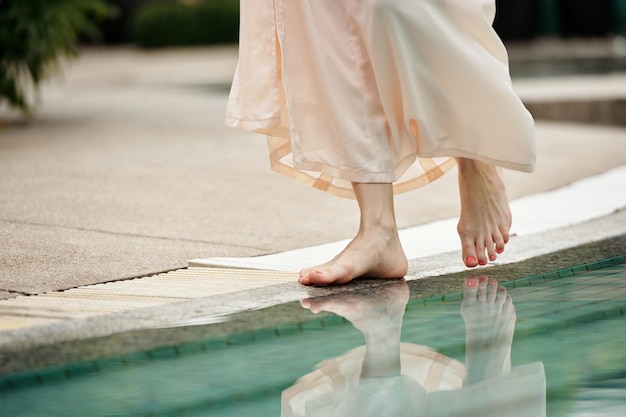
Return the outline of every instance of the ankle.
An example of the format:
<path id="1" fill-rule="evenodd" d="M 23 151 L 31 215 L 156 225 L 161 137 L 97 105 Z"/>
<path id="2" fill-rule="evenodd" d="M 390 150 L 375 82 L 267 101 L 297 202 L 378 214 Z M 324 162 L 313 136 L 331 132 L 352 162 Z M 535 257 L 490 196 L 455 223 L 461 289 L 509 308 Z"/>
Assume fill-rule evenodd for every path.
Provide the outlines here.
<path id="1" fill-rule="evenodd" d="M 482 181 L 498 188 L 499 189 L 504 188 L 504 182 L 502 176 L 501 168 L 491 164 L 487 164 L 476 160 L 465 158 L 456 158 L 458 169 L 459 181 L 469 182 Z"/>
<path id="2" fill-rule="evenodd" d="M 398 236 L 398 229 L 395 220 L 391 221 L 362 222 L 361 221 L 358 234 L 362 236 L 375 237 L 379 237 L 392 238 Z"/>
<path id="3" fill-rule="evenodd" d="M 457 157 L 455 158 L 458 168 L 460 172 L 474 172 L 478 171 L 483 172 L 488 171 L 492 171 L 497 168 L 493 165 L 487 164 L 474 159 Z"/>

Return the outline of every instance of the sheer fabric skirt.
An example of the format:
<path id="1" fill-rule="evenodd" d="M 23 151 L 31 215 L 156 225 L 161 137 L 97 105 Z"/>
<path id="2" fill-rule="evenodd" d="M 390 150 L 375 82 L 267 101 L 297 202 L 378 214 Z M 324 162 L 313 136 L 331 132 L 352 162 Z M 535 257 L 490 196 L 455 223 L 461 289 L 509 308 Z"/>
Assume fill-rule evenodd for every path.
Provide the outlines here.
<path id="1" fill-rule="evenodd" d="M 226 122 L 229 126 L 258 132 L 267 136 L 272 169 L 322 190 L 344 197 L 352 197 L 351 182 L 394 183 L 394 192 L 404 192 L 432 182 L 454 166 L 454 157 L 467 157 L 506 168 L 530 172 L 535 166 L 534 127 L 532 118 L 512 89 L 506 51 L 491 25 L 495 14 L 494 0 L 241 0 L 241 24 L 239 60 L 229 99 Z"/>

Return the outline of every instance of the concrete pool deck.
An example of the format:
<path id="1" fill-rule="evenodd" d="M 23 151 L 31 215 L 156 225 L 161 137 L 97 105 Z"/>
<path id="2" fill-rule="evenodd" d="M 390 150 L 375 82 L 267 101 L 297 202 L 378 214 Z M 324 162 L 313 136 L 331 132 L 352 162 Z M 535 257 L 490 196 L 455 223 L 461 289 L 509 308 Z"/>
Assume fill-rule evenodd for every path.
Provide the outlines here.
<path id="1" fill-rule="evenodd" d="M 106 315 L 126 313 L 142 326 L 142 314 L 159 315 L 153 308 L 213 296 L 214 306 L 201 314 L 217 315 L 306 297 L 317 291 L 298 286 L 293 273 L 248 271 L 228 281 L 226 269 L 182 270 L 198 273 L 176 293 L 175 278 L 192 258 L 248 257 L 288 251 L 350 238 L 357 226 L 356 203 L 324 195 L 269 171 L 264 138 L 222 126 L 227 91 L 236 61 L 236 48 L 225 47 L 148 52 L 125 49 L 85 51 L 79 60 L 67 68 L 65 79 L 45 86 L 36 118 L 26 124 L 3 108 L 0 114 L 0 300 L 0 344 L 42 341 L 65 325 L 64 337 L 99 334 L 124 328 L 106 325 Z M 548 192 L 626 165 L 626 131 L 625 127 L 538 121 L 537 128 L 538 166 L 535 174 L 507 173 L 508 190 L 512 200 Z M 515 79 L 516 87 L 528 104 L 541 103 L 554 120 L 554 110 L 544 106 L 552 98 L 594 107 L 598 100 L 618 103 L 626 97 L 626 74 Z M 577 225 L 515 237 L 507 253 L 516 262 L 535 256 L 534 248 L 543 246 L 556 250 L 624 235 L 624 206 L 612 208 L 598 218 L 579 220 Z M 453 218 L 459 210 L 455 176 L 453 172 L 431 186 L 397 197 L 398 222 L 405 229 Z M 460 262 L 458 252 L 447 252 L 411 259 L 412 270 L 454 273 L 445 266 Z M 256 306 L 237 295 L 245 293 L 258 302 Z M 618 247 L 602 255 L 615 256 L 624 248 Z M 565 233 L 571 245 L 558 246 Z M 270 288 L 260 300 L 258 289 Z M 94 283 L 110 286 L 103 293 Z M 181 314 L 179 320 L 192 320 L 191 315 Z M 173 285 L 156 286 L 156 279 Z"/>

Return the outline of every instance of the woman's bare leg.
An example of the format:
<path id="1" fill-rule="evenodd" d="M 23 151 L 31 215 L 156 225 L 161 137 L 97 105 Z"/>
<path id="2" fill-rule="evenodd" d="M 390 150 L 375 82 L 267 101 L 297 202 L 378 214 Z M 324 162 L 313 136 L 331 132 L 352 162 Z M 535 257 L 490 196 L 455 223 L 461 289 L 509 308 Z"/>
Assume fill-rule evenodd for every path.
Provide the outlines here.
<path id="1" fill-rule="evenodd" d="M 317 285 L 342 284 L 359 277 L 386 278 L 402 278 L 407 274 L 408 263 L 400 243 L 395 217 L 392 185 L 388 183 L 352 183 L 361 214 L 360 227 L 356 236 L 341 253 L 332 260 L 322 265 L 303 269 L 300 273 L 299 282 L 306 285 Z"/>
<path id="2" fill-rule="evenodd" d="M 497 167 L 466 158 L 457 158 L 459 173 L 459 185 L 461 204 L 461 213 L 458 225 L 458 232 L 461 238 L 462 254 L 465 265 L 469 267 L 474 267 L 478 265 L 485 265 L 490 261 L 496 260 L 497 254 L 502 253 L 509 238 L 509 232 L 512 220 L 504 183 Z"/>

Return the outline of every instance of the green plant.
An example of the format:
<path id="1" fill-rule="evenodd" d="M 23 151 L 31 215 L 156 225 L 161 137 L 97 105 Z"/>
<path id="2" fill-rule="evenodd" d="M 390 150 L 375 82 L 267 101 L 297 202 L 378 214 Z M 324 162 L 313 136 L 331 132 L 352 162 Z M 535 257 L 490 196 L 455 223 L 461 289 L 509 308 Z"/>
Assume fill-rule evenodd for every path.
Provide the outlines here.
<path id="1" fill-rule="evenodd" d="M 103 0 L 0 0 L 0 102 L 6 102 L 11 106 L 25 113 L 31 113 L 33 94 L 37 92 L 41 82 L 58 71 L 62 58 L 75 57 L 77 50 L 77 37 L 83 33 L 93 37 L 98 33 L 95 21 L 113 14 L 114 10 Z"/>
<path id="2" fill-rule="evenodd" d="M 180 2 L 160 0 L 143 4 L 137 11 L 133 25 L 133 33 L 135 42 L 140 46 L 148 48 L 209 44 L 232 43 L 237 42 L 238 36 L 239 12 L 239 0 L 208 0 L 182 3 Z"/>

